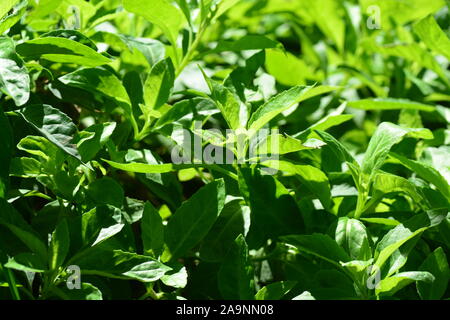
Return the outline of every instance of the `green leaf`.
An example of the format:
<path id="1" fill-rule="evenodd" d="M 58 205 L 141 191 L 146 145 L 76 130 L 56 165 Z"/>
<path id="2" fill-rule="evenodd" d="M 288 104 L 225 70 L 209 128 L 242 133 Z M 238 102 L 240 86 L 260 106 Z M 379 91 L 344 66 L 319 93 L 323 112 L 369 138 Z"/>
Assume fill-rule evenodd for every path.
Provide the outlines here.
<path id="1" fill-rule="evenodd" d="M 31 253 L 21 253 L 9 259 L 7 263 L 4 265 L 5 267 L 21 271 L 41 273 L 48 269 L 47 268 L 38 255 Z"/>
<path id="2" fill-rule="evenodd" d="M 144 92 L 145 110 L 144 115 L 148 114 L 152 110 L 157 110 L 167 102 L 170 96 L 171 91 L 173 87 L 175 78 L 175 73 L 174 68 L 172 62 L 170 58 L 160 61 L 154 65 L 150 72 L 144 85 Z"/>
<path id="3" fill-rule="evenodd" d="M 383 122 L 378 127 L 371 139 L 362 162 L 362 172 L 369 176 L 374 176 L 384 163 L 391 148 L 402 140 L 407 135 L 415 138 L 432 139 L 434 135 L 427 129 L 404 128 L 388 122 Z"/>
<path id="4" fill-rule="evenodd" d="M 122 215 L 122 212 L 118 209 L 109 205 L 102 205 L 82 215 L 81 220 L 81 234 L 84 247 L 85 246 L 93 247 L 97 246 L 121 232 L 124 226 Z"/>
<path id="5" fill-rule="evenodd" d="M 446 179 L 434 168 L 424 163 L 418 161 L 410 160 L 400 155 L 391 152 L 390 156 L 398 162 L 410 170 L 414 172 L 423 179 L 433 184 L 446 198 L 450 203 L 450 186 Z"/>
<path id="6" fill-rule="evenodd" d="M 110 138 L 114 131 L 116 127 L 116 122 L 106 122 L 104 123 L 95 124 L 80 132 L 80 136 L 86 135 L 77 142 L 77 148 L 83 162 L 87 162 L 95 158 L 98 152 L 100 151 Z"/>
<path id="7" fill-rule="evenodd" d="M 0 4 L 0 18 L 1 18 L 9 12 L 20 0 L 3 0 Z"/>
<path id="8" fill-rule="evenodd" d="M 131 279 L 140 281 L 145 283 L 157 281 L 167 273 L 171 268 L 152 258 L 119 250 L 93 250 L 90 254 L 84 256 L 78 260 L 76 260 L 76 264 L 80 267 L 82 274 L 91 275 L 95 275 L 120 279 Z"/>
<path id="9" fill-rule="evenodd" d="M 290 290 L 294 288 L 294 286 L 298 283 L 295 281 L 279 281 L 281 282 L 276 282 L 263 287 L 259 290 L 255 296 L 256 301 L 257 300 L 281 300 L 286 294 L 290 292 Z"/>
<path id="10" fill-rule="evenodd" d="M 124 192 L 122 188 L 119 183 L 115 180 L 109 177 L 105 177 L 96 180 L 90 184 L 86 192 L 86 195 L 91 198 L 94 203 L 100 205 L 107 205 L 109 204 L 118 208 L 122 207 L 124 199 Z"/>
<path id="11" fill-rule="evenodd" d="M 358 163 L 350 153 L 346 147 L 331 135 L 324 131 L 318 131 L 320 130 L 316 131 L 315 131 L 319 136 L 327 145 L 341 162 L 348 162 L 354 165 L 358 168 L 359 167 Z"/>
<path id="12" fill-rule="evenodd" d="M 243 235 L 239 235 L 231 246 L 227 255 L 219 270 L 218 279 L 220 292 L 223 298 L 227 300 L 254 300 L 254 281 L 253 268 L 250 262 L 248 251 L 248 248 Z"/>
<path id="13" fill-rule="evenodd" d="M 335 233 L 335 239 L 338 244 L 346 250 L 352 260 L 367 260 L 371 258 L 372 254 L 370 245 L 369 238 L 366 228 L 363 223 L 355 219 L 351 219 L 347 217 L 341 217 L 338 221 Z"/>
<path id="14" fill-rule="evenodd" d="M 406 109 L 417 110 L 427 112 L 431 112 L 435 111 L 435 107 L 429 105 L 416 102 L 404 99 L 397 99 L 387 98 L 381 99 L 377 98 L 375 99 L 366 99 L 348 102 L 348 107 L 357 109 L 368 110 L 401 110 Z"/>
<path id="15" fill-rule="evenodd" d="M 204 239 L 200 251 L 200 255 L 203 260 L 213 262 L 223 261 L 231 245 L 239 234 L 247 235 L 250 224 L 250 207 L 241 204 L 241 199 L 234 199 L 226 203 L 220 215 Z"/>
<path id="16" fill-rule="evenodd" d="M 385 263 L 394 253 L 398 249 L 407 242 L 415 237 L 420 235 L 428 229 L 441 223 L 442 220 L 445 219 L 445 215 L 443 215 L 438 212 L 428 211 L 430 212 L 414 216 L 414 217 L 402 224 L 398 225 L 387 233 L 378 243 L 375 250 L 375 263 L 374 265 L 381 269 Z"/>
<path id="17" fill-rule="evenodd" d="M 407 272 L 399 273 L 390 277 L 381 280 L 376 289 L 376 294 L 391 295 L 395 294 L 398 291 L 408 285 L 417 281 L 429 283 L 433 282 L 435 278 L 431 273 L 427 272 L 419 272 Z"/>
<path id="18" fill-rule="evenodd" d="M 247 35 L 235 41 L 220 41 L 214 49 L 208 53 L 216 53 L 221 52 L 232 51 L 236 52 L 248 50 L 255 50 L 273 48 L 278 48 L 282 47 L 281 43 L 270 39 L 264 36 L 258 35 Z"/>
<path id="19" fill-rule="evenodd" d="M 96 287 L 89 283 L 81 283 L 81 289 L 72 290 L 68 289 L 65 285 L 60 288 L 54 289 L 56 291 L 55 293 L 65 300 L 74 300 L 78 301 L 85 300 L 103 300 L 103 296 L 101 291 Z"/>
<path id="20" fill-rule="evenodd" d="M 98 68 L 83 68 L 59 78 L 58 80 L 68 86 L 85 90 L 97 96 L 98 96 L 115 100 L 123 109 L 126 115 L 130 121 L 136 134 L 138 130 L 136 122 L 133 114 L 131 101 L 125 88 L 120 80 L 106 68 L 96 67 Z"/>
<path id="21" fill-rule="evenodd" d="M 70 239 L 68 225 L 66 219 L 63 219 L 57 226 L 54 232 L 53 232 L 49 248 L 49 258 L 50 256 L 49 266 L 50 270 L 56 270 L 61 266 L 62 266 L 69 251 L 70 245 Z"/>
<path id="22" fill-rule="evenodd" d="M 223 208 L 225 199 L 225 188 L 224 181 L 221 179 L 210 183 L 203 187 L 198 191 L 188 200 L 181 205 L 170 220 L 165 231 L 165 240 L 167 247 L 162 257 L 163 261 L 174 260 L 184 255 L 189 250 L 199 243 L 206 235 L 213 225 Z"/>
<path id="23" fill-rule="evenodd" d="M 12 134 L 13 134 L 8 120 L 2 110 L 0 110 L 0 145 L 2 145 L 2 151 L 0 154 L 0 163 L 2 164 L 0 167 L 0 198 L 5 198 L 9 183 L 9 177 L 11 158 L 13 138 Z"/>
<path id="24" fill-rule="evenodd" d="M 335 87 L 326 86 L 310 87 L 298 86 L 289 90 L 282 92 L 257 109 L 252 115 L 248 123 L 248 129 L 256 131 L 260 129 L 271 120 L 282 112 L 290 108 L 296 104 L 313 97 L 319 95 L 330 92 L 336 89 Z"/>
<path id="25" fill-rule="evenodd" d="M 338 245 L 338 243 L 327 235 L 315 233 L 311 235 L 293 235 L 281 237 L 281 241 L 287 244 L 295 247 L 301 252 L 307 253 L 317 257 L 326 261 L 340 268 L 341 267 L 340 262 L 349 262 L 351 259 L 344 249 Z"/>
<path id="26" fill-rule="evenodd" d="M 185 267 L 181 265 L 178 265 L 175 269 L 168 271 L 162 278 L 161 276 L 161 281 L 166 285 L 175 288 L 185 288 L 187 284 L 188 279 L 188 275 L 187 271 Z"/>
<path id="27" fill-rule="evenodd" d="M 150 202 L 146 202 L 144 208 L 143 214 L 141 222 L 142 238 L 144 248 L 144 252 L 152 254 L 155 256 L 159 256 L 162 252 L 163 247 L 164 243 L 164 226 L 160 215 Z"/>
<path id="28" fill-rule="evenodd" d="M 330 39 L 334 42 L 338 50 L 338 51 L 342 52 L 344 48 L 345 35 L 346 31 L 346 27 L 344 22 L 343 15 L 342 7 L 341 3 L 333 0 L 318 0 L 310 3 L 307 7 L 308 12 L 314 20 L 314 21 L 322 32 Z"/>
<path id="29" fill-rule="evenodd" d="M 288 172 L 297 176 L 302 183 L 315 195 L 317 196 L 323 205 L 327 209 L 331 207 L 331 191 L 329 182 L 328 178 L 323 171 L 315 167 L 308 165 L 299 165 L 288 161 L 276 160 L 269 160 L 261 163 L 263 165 L 273 169 L 284 171 Z"/>
<path id="30" fill-rule="evenodd" d="M 47 139 L 63 151 L 81 161 L 81 158 L 75 144 L 72 142 L 77 132 L 77 128 L 66 114 L 57 109 L 45 104 L 40 104 L 38 105 L 29 105 L 19 111 L 23 118 Z"/>
<path id="31" fill-rule="evenodd" d="M 46 264 L 48 260 L 47 257 L 47 248 L 36 232 L 35 232 L 23 218 L 6 200 L 0 198 L 0 225 L 4 225 L 6 227 L 22 242 L 34 253 L 39 257 L 40 261 L 44 264 Z"/>
<path id="32" fill-rule="evenodd" d="M 275 77 L 278 82 L 286 86 L 291 86 L 306 85 L 307 80 L 316 81 L 320 81 L 320 76 L 315 73 L 314 69 L 303 60 L 298 58 L 291 53 L 276 49 L 266 49 L 266 60 L 265 65 L 268 73 L 274 77 Z M 289 73 L 285 71 L 289 69 Z"/>
<path id="33" fill-rule="evenodd" d="M 235 130 L 242 127 L 240 116 L 240 105 L 239 100 L 230 89 L 215 81 L 210 79 L 204 74 L 205 79 L 207 82 L 211 92 L 211 99 L 214 101 L 221 112 L 228 125 L 231 129 Z"/>
<path id="34" fill-rule="evenodd" d="M 355 116 L 348 114 L 330 114 L 311 126 L 305 130 L 294 135 L 292 136 L 295 138 L 304 139 L 302 138 L 310 136 L 311 138 L 310 133 L 316 131 L 324 131 L 330 128 L 337 126 L 350 120 Z"/>
<path id="35" fill-rule="evenodd" d="M 185 127 L 190 127 L 192 122 L 197 119 L 202 120 L 208 116 L 215 114 L 219 112 L 216 107 L 215 103 L 209 99 L 201 98 L 195 98 L 187 100 L 183 100 L 177 103 L 159 118 L 155 124 L 155 128 L 160 128 L 166 125 L 179 124 L 183 125 Z"/>
<path id="36" fill-rule="evenodd" d="M 448 80 L 442 68 L 431 53 L 417 43 L 413 42 L 414 43 L 403 44 L 405 43 L 393 44 L 389 44 L 382 46 L 378 45 L 374 43 L 366 45 L 366 50 L 375 53 L 379 53 L 388 56 L 400 57 L 412 63 L 416 63 L 423 67 L 433 71 L 443 80 L 448 83 Z"/>
<path id="37" fill-rule="evenodd" d="M 105 68 L 98 67 L 96 68 L 83 68 L 63 76 L 57 79 L 66 85 L 82 89 L 96 95 L 107 97 L 128 105 L 131 107 L 131 103 L 126 90 L 119 79 L 115 75 Z"/>
<path id="38" fill-rule="evenodd" d="M 438 300 L 442 298 L 445 293 L 447 289 L 450 278 L 450 270 L 445 251 L 440 247 L 439 247 L 427 257 L 419 269 L 422 271 L 430 272 L 434 276 L 434 280 L 432 283 L 422 282 L 417 282 L 417 289 L 419 294 L 422 299 L 429 300 Z"/>
<path id="39" fill-rule="evenodd" d="M 174 6 L 168 0 L 123 0 L 124 8 L 128 11 L 142 16 L 147 20 L 159 27 L 174 46 L 180 32 L 180 31 L 186 22 L 184 15 Z"/>
<path id="40" fill-rule="evenodd" d="M 18 106 L 24 105 L 29 100 L 30 92 L 30 79 L 28 72 L 21 59 L 16 53 L 15 46 L 12 39 L 4 37 L 0 37 L 0 89 L 13 98 L 14 102 Z"/>
<path id="41" fill-rule="evenodd" d="M 257 155 L 264 154 L 277 154 L 281 155 L 285 154 L 299 151 L 304 150 L 319 149 L 326 144 L 320 140 L 314 139 L 310 139 L 306 141 L 302 141 L 287 135 L 277 134 L 271 134 L 261 141 L 255 148 L 256 149 L 254 153 Z"/>
<path id="42" fill-rule="evenodd" d="M 427 46 L 427 47 L 436 52 L 444 56 L 450 61 L 450 40 L 443 30 L 440 27 L 432 15 L 431 15 L 416 23 L 413 28 L 414 31 Z"/>
<path id="43" fill-rule="evenodd" d="M 415 186 L 415 185 L 408 180 L 402 177 L 386 173 L 379 173 L 375 178 L 373 186 L 373 198 L 382 200 L 381 199 L 384 195 L 392 193 L 404 193 L 408 195 L 418 204 L 422 204 L 424 199 Z"/>
<path id="44" fill-rule="evenodd" d="M 53 62 L 62 63 L 70 63 L 90 67 L 94 67 L 110 63 L 110 59 L 102 55 L 91 48 L 79 42 L 60 37 L 44 37 L 30 40 L 17 45 L 17 52 L 24 58 L 28 60 L 34 60 L 41 59 Z"/>
<path id="45" fill-rule="evenodd" d="M 7 15 L 2 18 L 1 13 L 0 16 L 0 35 L 4 33 L 18 22 L 25 13 L 27 9 L 28 1 L 26 0 L 22 0 L 22 1 L 13 7 L 11 13 Z"/>
<path id="46" fill-rule="evenodd" d="M 165 48 L 164 44 L 159 41 L 154 39 L 142 38 L 136 38 L 126 35 L 120 35 L 119 33 L 118 37 L 123 41 L 130 51 L 133 51 L 133 49 L 137 49 L 143 54 L 147 61 L 150 67 L 154 66 L 155 64 L 164 59 L 165 55 Z"/>
<path id="47" fill-rule="evenodd" d="M 275 239 L 279 236 L 301 232 L 304 228 L 304 224 L 298 207 L 294 199 L 286 188 L 275 177 L 268 175 L 262 175 L 259 170 L 252 171 L 251 169 L 243 168 L 239 172 L 239 187 L 241 192 L 244 196 L 251 210 L 251 221 L 250 228 L 247 235 L 247 242 L 250 248 L 259 248 L 265 244 L 268 239 Z"/>

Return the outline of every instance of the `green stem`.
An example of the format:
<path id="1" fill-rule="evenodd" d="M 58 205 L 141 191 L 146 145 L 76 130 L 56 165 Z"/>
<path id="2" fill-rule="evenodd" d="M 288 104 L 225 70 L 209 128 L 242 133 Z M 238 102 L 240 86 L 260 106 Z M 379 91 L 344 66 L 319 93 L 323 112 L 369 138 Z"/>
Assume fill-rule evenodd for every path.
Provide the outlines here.
<path id="1" fill-rule="evenodd" d="M 209 20 L 210 19 L 206 19 L 201 25 L 195 39 L 190 46 L 186 54 L 179 65 L 176 71 L 176 77 L 178 77 L 186 66 L 188 65 L 191 60 L 201 41 L 203 36 L 206 29 L 206 25 L 208 24 Z"/>
<path id="2" fill-rule="evenodd" d="M 0 263 L 0 271 L 3 271 L 5 276 L 8 283 L 8 287 L 14 300 L 21 300 L 19 292 L 17 288 L 15 279 L 14 275 L 10 269 L 8 268 L 3 268 L 3 267 Z"/>

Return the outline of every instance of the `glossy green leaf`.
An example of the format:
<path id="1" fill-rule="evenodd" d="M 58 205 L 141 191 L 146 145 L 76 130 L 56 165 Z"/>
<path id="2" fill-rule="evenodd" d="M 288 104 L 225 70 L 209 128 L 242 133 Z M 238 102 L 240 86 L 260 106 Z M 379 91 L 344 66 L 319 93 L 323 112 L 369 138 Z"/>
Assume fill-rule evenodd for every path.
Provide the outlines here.
<path id="1" fill-rule="evenodd" d="M 315 131 L 319 136 L 327 145 L 327 147 L 330 147 L 332 151 L 341 162 L 348 162 L 355 165 L 355 166 L 359 167 L 358 163 L 354 158 L 346 147 L 331 135 L 329 133 L 322 131 Z"/>
<path id="2" fill-rule="evenodd" d="M 9 176 L 11 159 L 12 147 L 12 131 L 8 120 L 2 110 L 0 110 L 0 142 L 3 147 L 3 150 L 0 154 L 0 163 L 3 163 L 0 167 L 0 198 L 5 198 L 9 183 Z"/>
<path id="3" fill-rule="evenodd" d="M 231 129 L 235 130 L 242 127 L 240 116 L 240 105 L 239 101 L 232 91 L 216 81 L 212 80 L 205 76 L 207 82 L 211 92 L 211 98 L 216 104 L 219 110 L 220 110 L 228 125 Z"/>
<path id="4" fill-rule="evenodd" d="M 44 37 L 27 41 L 18 45 L 17 46 L 17 51 L 24 59 L 31 60 L 41 59 L 53 62 L 64 63 L 68 63 L 80 65 L 88 67 L 94 67 L 110 63 L 111 60 L 87 46 L 78 42 L 68 39 L 60 37 Z"/>
<path id="5" fill-rule="evenodd" d="M 113 278 L 122 279 L 132 279 L 147 283 L 157 281 L 172 269 L 158 261 L 146 256 L 139 255 L 134 253 L 125 252 L 118 250 L 109 251 L 103 250 L 97 250 L 76 261 L 80 268 L 83 274 L 90 275 L 96 275 Z"/>
<path id="6" fill-rule="evenodd" d="M 369 236 L 367 232 L 366 228 L 363 223 L 355 219 L 351 219 L 346 217 L 341 217 L 338 222 L 335 233 L 335 239 L 338 244 L 343 247 L 352 259 L 357 260 L 369 260 L 372 256 L 371 248 L 369 240 Z"/>
<path id="7" fill-rule="evenodd" d="M 387 233 L 378 243 L 375 249 L 375 265 L 380 269 L 392 255 L 398 249 L 411 239 L 422 234 L 426 230 L 441 223 L 445 216 L 440 214 L 439 212 L 434 212 L 430 211 L 430 212 L 415 216 L 403 224 L 398 225 Z"/>
<path id="8" fill-rule="evenodd" d="M 2 18 L 1 12 L 0 15 L 0 35 L 4 33 L 18 22 L 25 13 L 27 8 L 28 2 L 27 0 L 22 0 L 16 5 L 12 8 L 12 12 L 8 14 Z"/>
<path id="9" fill-rule="evenodd" d="M 75 145 L 73 142 L 75 136 L 77 132 L 77 128 L 69 117 L 58 109 L 52 107 L 52 106 L 44 104 L 38 105 L 30 105 L 20 110 L 19 112 L 26 121 L 40 133 L 64 152 L 80 160 L 82 160 Z"/>
<path id="10" fill-rule="evenodd" d="M 450 40 L 443 30 L 440 27 L 432 15 L 431 15 L 419 21 L 419 22 L 414 25 L 414 31 L 427 46 L 431 49 L 438 53 L 443 55 L 450 61 Z"/>
<path id="11" fill-rule="evenodd" d="M 222 52 L 229 51 L 234 51 L 236 52 L 248 50 L 255 50 L 273 48 L 278 48 L 283 46 L 278 42 L 272 40 L 264 36 L 258 35 L 247 35 L 235 41 L 220 41 L 217 45 L 211 52 L 212 53 Z"/>
<path id="12" fill-rule="evenodd" d="M 103 296 L 102 292 L 98 288 L 91 284 L 83 282 L 80 289 L 72 290 L 68 289 L 67 286 L 63 286 L 55 290 L 55 294 L 62 298 L 66 300 L 74 300 L 78 301 L 83 300 L 103 300 Z"/>
<path id="13" fill-rule="evenodd" d="M 287 161 L 279 160 L 270 160 L 262 162 L 262 165 L 266 166 L 273 169 L 288 172 L 297 176 L 300 180 L 312 193 L 318 197 L 325 208 L 330 208 L 331 204 L 331 191 L 329 181 L 327 177 L 324 172 L 317 168 L 309 165 L 303 165 L 295 164 Z"/>
<path id="14" fill-rule="evenodd" d="M 302 141 L 297 139 L 290 136 L 279 134 L 272 134 L 267 137 L 260 142 L 255 148 L 255 154 L 278 154 L 282 155 L 303 150 L 319 149 L 326 144 L 320 140 L 314 139 L 310 139 L 306 141 Z"/>
<path id="15" fill-rule="evenodd" d="M 165 231 L 165 242 L 167 246 L 162 258 L 163 261 L 175 260 L 184 254 L 196 245 L 204 238 L 213 225 L 223 208 L 225 199 L 225 188 L 223 180 L 217 180 L 208 184 L 195 193 L 192 197 L 181 205 L 170 220 Z"/>
<path id="16" fill-rule="evenodd" d="M 109 204 L 118 208 L 122 207 L 124 199 L 124 192 L 122 188 L 119 183 L 115 180 L 109 177 L 104 177 L 94 181 L 94 182 L 90 184 L 86 192 L 87 196 L 91 198 L 93 202 L 99 205 L 107 205 Z"/>
<path id="17" fill-rule="evenodd" d="M 311 235 L 295 235 L 285 236 L 280 239 L 287 244 L 296 248 L 301 252 L 309 254 L 315 256 L 339 267 L 340 267 L 340 262 L 349 262 L 351 259 L 344 249 L 338 245 L 338 243 L 327 235 L 321 234 L 316 233 Z"/>
<path id="18" fill-rule="evenodd" d="M 390 153 L 391 157 L 410 170 L 414 172 L 422 178 L 436 186 L 436 187 L 446 198 L 450 203 L 450 185 L 442 175 L 434 168 L 426 164 L 421 162 L 408 159 L 402 156 L 395 153 Z"/>
<path id="19" fill-rule="evenodd" d="M 44 272 L 47 268 L 45 264 L 43 264 L 41 259 L 35 254 L 31 253 L 22 253 L 9 259 L 8 261 L 4 266 L 11 269 L 28 272 L 33 272 L 40 273 Z"/>
<path id="20" fill-rule="evenodd" d="M 420 139 L 433 139 L 433 134 L 427 129 L 404 128 L 388 122 L 383 122 L 377 129 L 371 139 L 362 162 L 362 173 L 369 175 L 373 175 L 383 165 L 390 150 L 393 146 L 401 141 L 406 135 Z"/>
<path id="21" fill-rule="evenodd" d="M 249 259 L 248 248 L 243 235 L 239 235 L 230 247 L 225 260 L 222 264 L 218 275 L 219 287 L 222 297 L 227 300 L 254 300 L 254 289 L 253 268 Z"/>
<path id="22" fill-rule="evenodd" d="M 89 127 L 80 133 L 81 136 L 85 132 L 86 136 L 80 139 L 77 143 L 77 148 L 82 160 L 85 162 L 92 160 L 108 141 L 113 133 L 116 127 L 116 122 L 105 122 L 107 123 L 96 124 Z"/>
<path id="23" fill-rule="evenodd" d="M 164 227 L 161 216 L 151 203 L 146 202 L 144 208 L 141 224 L 143 247 L 144 245 L 144 252 L 159 256 L 162 252 L 164 244 Z"/>
<path id="24" fill-rule="evenodd" d="M 13 98 L 13 99 L 17 106 L 24 105 L 29 100 L 30 92 L 30 78 L 22 60 L 16 53 L 14 43 L 12 39 L 4 37 L 0 37 L 0 89 Z"/>
<path id="25" fill-rule="evenodd" d="M 49 266 L 50 270 L 55 270 L 63 265 L 65 259 L 69 251 L 70 243 L 70 238 L 67 220 L 63 219 L 57 226 L 54 232 L 53 232 L 49 248 L 49 258 L 50 256 Z"/>
<path id="26" fill-rule="evenodd" d="M 234 199 L 226 203 L 220 215 L 202 242 L 200 253 L 201 258 L 207 261 L 215 262 L 222 261 L 225 257 L 230 247 L 239 234 L 247 235 L 250 225 L 250 207 L 241 204 L 242 199 Z"/>
<path id="27" fill-rule="evenodd" d="M 384 279 L 378 284 L 376 291 L 377 294 L 392 295 L 399 290 L 412 283 L 417 282 L 422 282 L 429 283 L 433 282 L 435 278 L 431 273 L 427 272 L 403 272 Z"/>
<path id="28" fill-rule="evenodd" d="M 150 110 L 157 110 L 167 102 L 169 98 L 172 88 L 174 84 L 175 77 L 173 64 L 170 59 L 166 59 L 159 62 L 154 65 L 149 74 L 144 85 L 144 97 L 146 115 Z"/>
<path id="29" fill-rule="evenodd" d="M 179 10 L 168 1 L 166 0 L 123 0 L 124 8 L 128 11 L 144 17 L 145 19 L 158 26 L 168 38 L 171 43 L 175 45 L 179 33 L 186 21 L 184 16 L 180 10 Z"/>
<path id="30" fill-rule="evenodd" d="M 279 281 L 281 282 L 276 282 L 263 287 L 259 290 L 255 296 L 256 301 L 257 300 L 280 300 L 296 285 L 296 281 Z"/>
<path id="31" fill-rule="evenodd" d="M 366 99 L 348 102 L 348 107 L 357 109 L 368 110 L 396 110 L 409 109 L 422 111 L 427 112 L 431 112 L 435 111 L 435 107 L 429 105 L 408 100 L 404 99 L 398 99 L 386 98 L 384 99 Z"/>
<path id="32" fill-rule="evenodd" d="M 9 12 L 20 0 L 4 0 L 0 5 L 0 18 L 1 18 Z"/>
<path id="33" fill-rule="evenodd" d="M 43 241 L 41 240 L 39 236 L 29 225 L 17 211 L 5 200 L 0 198 L 0 224 L 6 227 L 22 242 L 34 253 L 38 256 L 41 262 L 45 264 L 48 260 L 47 259 L 47 248 Z"/>
<path id="34" fill-rule="evenodd" d="M 430 273 L 434 276 L 434 280 L 432 283 L 422 282 L 417 282 L 417 287 L 419 295 L 422 299 L 431 300 L 438 300 L 442 298 L 446 291 L 450 278 L 450 270 L 446 255 L 444 250 L 440 247 L 439 247 L 427 257 L 420 267 L 420 271 L 425 271 Z"/>
<path id="35" fill-rule="evenodd" d="M 309 87 L 298 86 L 283 92 L 269 100 L 269 101 L 257 109 L 252 115 L 248 123 L 248 128 L 255 131 L 259 130 L 271 120 L 282 112 L 290 108 L 296 104 L 313 97 L 333 91 L 334 87 L 327 86 Z"/>
<path id="36" fill-rule="evenodd" d="M 250 228 L 248 232 L 246 240 L 250 248 L 259 248 L 265 244 L 268 239 L 274 239 L 281 235 L 295 234 L 304 229 L 304 225 L 301 215 L 293 197 L 289 193 L 289 192 L 275 177 L 268 175 L 263 175 L 258 171 L 242 168 L 239 174 L 239 187 L 241 192 L 244 196 L 251 210 L 250 218 L 251 218 Z"/>

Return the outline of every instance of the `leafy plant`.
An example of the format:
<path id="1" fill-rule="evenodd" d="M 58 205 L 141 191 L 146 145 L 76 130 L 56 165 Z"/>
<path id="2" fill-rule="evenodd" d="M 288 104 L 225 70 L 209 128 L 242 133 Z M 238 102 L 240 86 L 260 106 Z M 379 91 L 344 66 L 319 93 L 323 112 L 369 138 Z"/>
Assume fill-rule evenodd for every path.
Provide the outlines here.
<path id="1" fill-rule="evenodd" d="M 125 299 L 230 299 L 234 300 L 365 299 L 449 299 L 450 201 L 449 126 L 450 80 L 450 16 L 448 2 L 441 0 L 399 2 L 363 0 L 266 0 L 63 0 L 13 0 L 0 2 L 0 299 L 57 299 L 72 300 Z M 381 15 L 373 15 L 374 4 Z"/>

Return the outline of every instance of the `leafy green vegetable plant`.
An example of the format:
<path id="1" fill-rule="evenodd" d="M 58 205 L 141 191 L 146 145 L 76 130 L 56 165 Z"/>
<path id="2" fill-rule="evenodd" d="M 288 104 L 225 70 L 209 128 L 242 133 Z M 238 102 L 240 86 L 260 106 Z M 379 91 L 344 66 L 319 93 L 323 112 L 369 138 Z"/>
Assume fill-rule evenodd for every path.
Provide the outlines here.
<path id="1" fill-rule="evenodd" d="M 448 1 L 436 0 L 400 2 L 363 0 L 264 0 L 44 0 L 9 0 L 0 2 L 0 299 L 28 300 L 47 299 L 80 300 L 144 299 L 161 300 L 194 299 L 268 300 L 339 299 L 449 299 L 450 201 L 450 72 L 450 17 Z"/>

